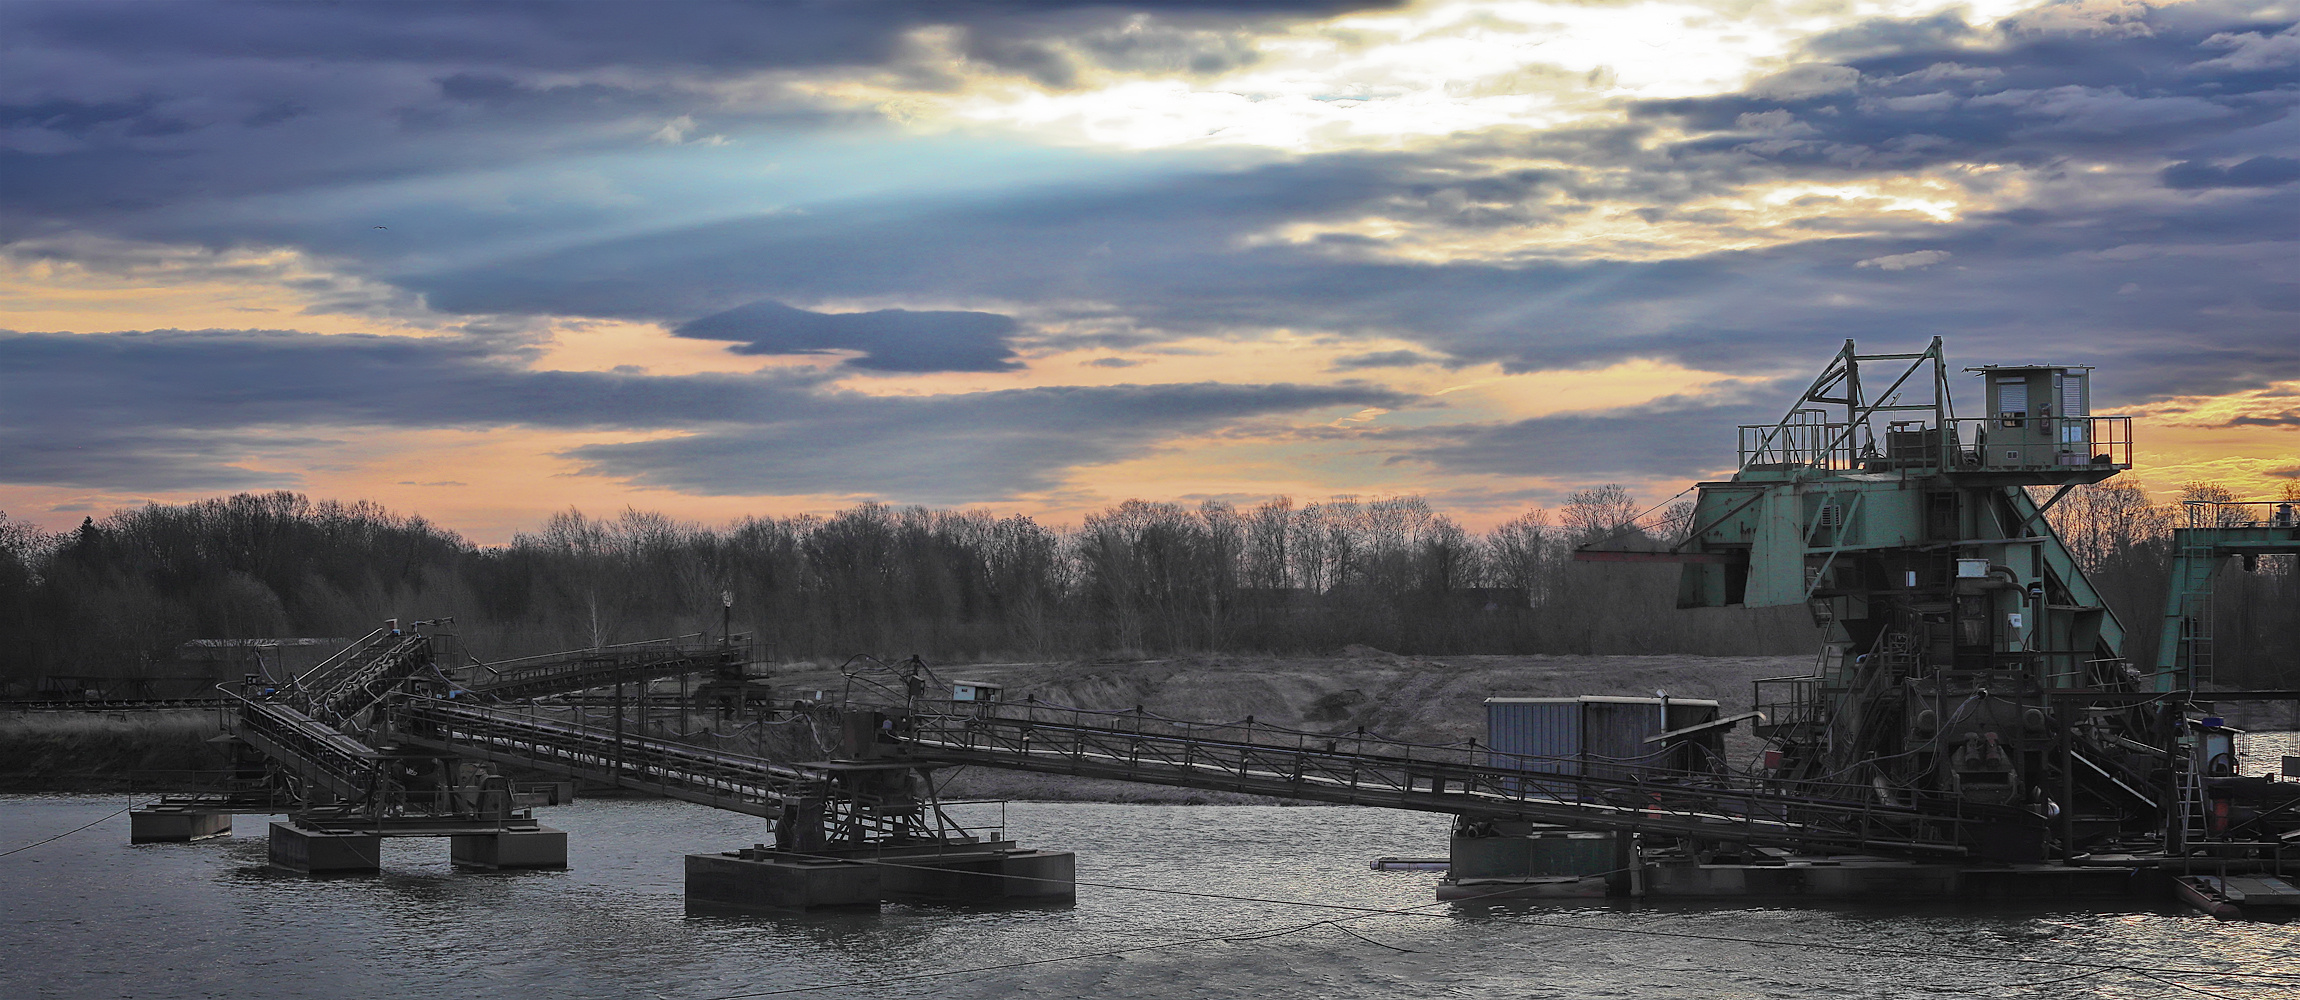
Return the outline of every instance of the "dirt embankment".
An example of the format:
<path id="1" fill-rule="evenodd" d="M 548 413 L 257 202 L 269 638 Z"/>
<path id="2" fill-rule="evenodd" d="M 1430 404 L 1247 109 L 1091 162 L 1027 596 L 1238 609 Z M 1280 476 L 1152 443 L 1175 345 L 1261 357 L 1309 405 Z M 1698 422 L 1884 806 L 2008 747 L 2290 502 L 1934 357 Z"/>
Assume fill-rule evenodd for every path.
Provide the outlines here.
<path id="1" fill-rule="evenodd" d="M 1328 658 L 1204 655 L 1155 660 L 934 665 L 941 682 L 968 680 L 1004 685 L 1006 697 L 1088 709 L 1142 709 L 1171 718 L 1206 721 L 1254 720 L 1277 726 L 1328 731 L 1367 730 L 1398 739 L 1439 744 L 1485 737 L 1484 698 L 1497 696 L 1650 695 L 1664 689 L 1673 697 L 1716 699 L 1726 715 L 1749 708 L 1752 679 L 1806 672 L 1807 657 L 1588 656 L 1487 656 L 1407 657 L 1354 646 Z M 156 789 L 181 786 L 187 773 L 228 766 L 213 712 L 195 711 L 97 714 L 42 713 L 0 717 L 0 791 Z M 953 776 L 944 793 L 952 797 L 1183 803 L 1270 802 L 1260 797 L 1056 776 L 968 769 Z M 835 668 L 802 662 L 779 667 L 770 676 L 779 700 L 811 698 L 818 689 L 836 701 L 848 682 Z M 1728 737 L 1728 752 L 1745 755 L 1746 733 Z"/>
<path id="2" fill-rule="evenodd" d="M 230 765 L 226 750 L 208 740 L 220 734 L 214 711 L 195 709 L 178 711 L 102 713 L 39 712 L 0 716 L 0 791 L 73 791 L 160 790 L 198 785 L 200 773 L 211 773 Z"/>
<path id="3" fill-rule="evenodd" d="M 1207 721 L 1254 720 L 1280 726 L 1328 731 L 1368 730 L 1398 739 L 1442 743 L 1485 738 L 1485 697 L 1555 697 L 1588 694 L 1650 697 L 1659 689 L 1674 697 L 1715 699 L 1728 716 L 1750 708 L 1753 679 L 1808 672 L 1809 657 L 1587 656 L 1480 656 L 1406 657 L 1354 646 L 1328 658 L 1204 655 L 1155 660 L 935 665 L 932 671 L 946 684 L 962 679 L 1003 685 L 1006 699 L 1028 698 L 1068 707 L 1122 710 L 1136 708 L 1171 718 Z M 1268 802 L 1258 797 L 1073 778 L 969 769 L 952 777 L 945 794 L 956 796 L 1184 803 Z M 836 670 L 803 662 L 780 668 L 772 679 L 781 698 L 839 697 L 847 682 Z M 1756 743 L 1744 733 L 1728 739 L 1728 753 L 1746 755 Z"/>

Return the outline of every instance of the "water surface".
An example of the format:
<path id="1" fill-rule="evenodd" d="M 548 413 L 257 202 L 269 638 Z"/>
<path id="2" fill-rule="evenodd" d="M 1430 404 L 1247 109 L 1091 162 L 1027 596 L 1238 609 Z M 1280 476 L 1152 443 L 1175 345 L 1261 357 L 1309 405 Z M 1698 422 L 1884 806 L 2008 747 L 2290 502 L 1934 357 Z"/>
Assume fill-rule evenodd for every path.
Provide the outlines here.
<path id="1" fill-rule="evenodd" d="M 1432 904 L 1435 873 L 1369 871 L 1372 857 L 1443 854 L 1446 817 L 1375 809 L 1019 803 L 1006 807 L 1007 833 L 1027 846 L 1077 851 L 1081 885 L 1075 906 L 1011 909 L 889 904 L 879 914 L 763 917 L 689 915 L 682 900 L 682 854 L 735 849 L 768 838 L 763 821 L 684 803 L 594 799 L 537 813 L 570 834 L 569 871 L 482 874 L 451 869 L 445 840 L 386 840 L 382 874 L 314 878 L 268 870 L 261 818 L 240 817 L 239 836 L 194 844 L 127 845 L 127 817 L 0 859 L 0 997 L 268 998 L 655 997 L 689 1000 L 745 994 L 834 997 L 1598 997 L 2151 997 L 2195 994 L 2127 973 L 1989 963 L 1962 955 L 2025 957 L 2099 965 L 2181 966 L 2300 973 L 2300 927 L 2221 923 L 2141 900 L 2117 909 L 1895 905 L 1796 907 Z M 121 796 L 0 796 L 0 851 L 61 832 L 137 801 Z M 1264 935 L 1352 912 L 1104 887 L 1100 884 L 1413 911 Z M 2300 995 L 2283 984 L 2196 978 L 2191 984 L 2244 999 Z M 1028 965 L 1023 963 L 1212 937 L 1173 948 Z M 781 992 L 997 966 L 988 972 Z M 1842 947 L 1906 950 L 1909 954 L 1852 954 Z"/>

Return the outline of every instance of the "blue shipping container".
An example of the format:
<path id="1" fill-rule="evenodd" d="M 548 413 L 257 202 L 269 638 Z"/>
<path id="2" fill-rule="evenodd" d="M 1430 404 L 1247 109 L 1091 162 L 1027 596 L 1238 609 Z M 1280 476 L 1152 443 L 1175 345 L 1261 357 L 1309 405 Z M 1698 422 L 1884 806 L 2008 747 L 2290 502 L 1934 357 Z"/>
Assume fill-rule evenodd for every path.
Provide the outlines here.
<path id="1" fill-rule="evenodd" d="M 1487 698 L 1489 763 L 1493 766 L 1542 773 L 1621 779 L 1633 777 L 1651 767 L 1667 767 L 1660 746 L 1643 742 L 1660 733 L 1715 720 L 1720 706 L 1714 700 L 1675 698 L 1664 699 L 1603 696 L 1584 696 L 1565 698 Z M 1527 781 L 1522 787 L 1528 795 L 1576 796 L 1576 787 L 1565 782 Z"/>

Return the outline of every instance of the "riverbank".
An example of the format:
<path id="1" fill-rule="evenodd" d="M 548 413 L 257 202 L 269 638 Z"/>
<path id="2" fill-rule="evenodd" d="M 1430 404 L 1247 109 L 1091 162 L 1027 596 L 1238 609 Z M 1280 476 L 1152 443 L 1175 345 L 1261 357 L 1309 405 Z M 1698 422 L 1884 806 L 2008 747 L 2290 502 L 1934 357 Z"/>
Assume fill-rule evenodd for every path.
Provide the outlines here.
<path id="1" fill-rule="evenodd" d="M 1361 727 L 1399 740 L 1450 744 L 1486 736 L 1483 700 L 1489 697 L 1556 697 L 1588 694 L 1650 697 L 1659 689 L 1673 697 L 1715 699 L 1726 716 L 1750 709 L 1754 679 L 1808 672 L 1811 657 L 1595 656 L 1565 655 L 1406 657 L 1357 645 L 1320 657 L 1205 654 L 1158 659 L 930 665 L 943 686 L 975 680 L 1001 686 L 1005 697 L 1087 709 L 1142 710 L 1169 718 L 1206 721 L 1254 720 L 1280 727 L 1344 732 Z M 1280 800 L 1228 793 L 971 768 L 953 772 L 945 786 L 945 795 L 1039 801 L 1093 801 L 1183 804 L 1269 804 Z M 782 666 L 771 678 L 779 699 L 838 699 L 850 682 L 832 665 L 799 663 Z M 1759 750 L 1758 741 L 1742 727 L 1727 736 L 1727 755 L 1743 760 Z M 865 672 L 854 683 L 858 693 L 889 678 Z"/>
<path id="2" fill-rule="evenodd" d="M 160 791 L 197 785 L 196 775 L 219 771 L 230 764 L 226 751 L 210 740 L 219 734 L 215 711 L 206 708 L 162 711 L 106 713 L 36 712 L 0 716 L 0 792 L 53 791 L 92 792 L 135 790 Z"/>

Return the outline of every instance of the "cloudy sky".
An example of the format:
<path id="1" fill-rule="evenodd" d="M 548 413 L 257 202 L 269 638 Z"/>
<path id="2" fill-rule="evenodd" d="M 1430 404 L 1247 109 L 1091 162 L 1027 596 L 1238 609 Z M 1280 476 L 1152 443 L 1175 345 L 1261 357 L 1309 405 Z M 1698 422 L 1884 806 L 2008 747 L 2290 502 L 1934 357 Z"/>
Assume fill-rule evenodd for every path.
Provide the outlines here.
<path id="1" fill-rule="evenodd" d="M 1845 337 L 1882 351 L 1945 336 L 1952 362 L 2095 364 L 2097 411 L 2139 414 L 2139 476 L 2154 490 L 2206 478 L 2261 495 L 2300 475 L 2300 13 L 2290 2 L 1820 0 L 1043 2 L 116 4 L 0 2 L 0 510 L 59 528 L 122 505 L 267 487 L 376 499 L 494 541 L 570 505 L 605 514 L 629 505 L 705 520 L 836 508 L 864 499 L 1025 512 L 1061 522 L 1119 500 L 1416 493 L 1478 525 L 1589 484 L 1621 481 L 1653 500 L 1734 464 L 1734 424 L 1771 419 Z"/>

